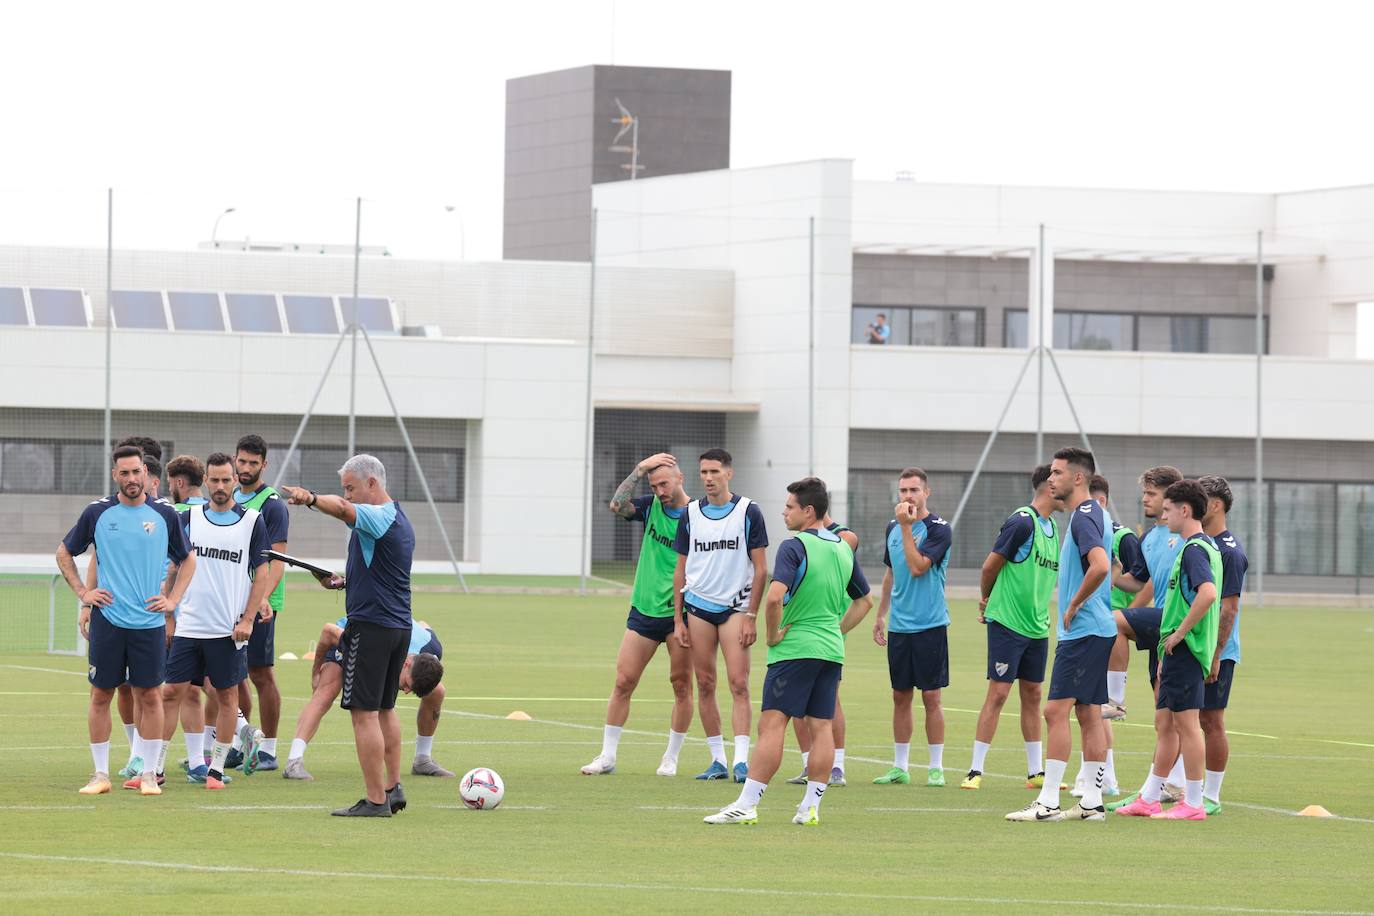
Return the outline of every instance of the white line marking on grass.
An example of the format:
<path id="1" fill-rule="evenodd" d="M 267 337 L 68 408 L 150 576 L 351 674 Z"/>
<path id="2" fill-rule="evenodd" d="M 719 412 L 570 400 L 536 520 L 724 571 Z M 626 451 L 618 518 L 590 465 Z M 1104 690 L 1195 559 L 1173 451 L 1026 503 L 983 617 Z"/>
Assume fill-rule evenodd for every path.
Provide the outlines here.
<path id="1" fill-rule="evenodd" d="M 915 902 L 965 904 L 1082 907 L 1104 910 L 1182 911 L 1260 914 L 1274 916 L 1374 916 L 1374 912 L 1366 911 L 1268 908 L 1216 905 L 1191 905 L 1174 901 L 1166 903 L 1089 900 L 1070 900 L 946 895 L 885 894 L 858 892 L 652 884 L 463 876 L 408 873 L 326 871 L 320 870 L 227 865 L 202 865 L 189 863 L 79 856 L 51 855 L 0 851 L 0 857 L 24 861 L 59 862 L 219 874 L 242 874 L 327 879 L 388 880 L 402 882 L 433 882 L 472 886 L 499 886 L 648 892 L 660 896 L 665 892 L 712 894 L 760 898 L 853 900 L 883 902 Z"/>
<path id="2" fill-rule="evenodd" d="M 1247 809 L 1274 813 L 1297 817 L 1302 816 L 1299 812 L 1282 808 L 1230 801 L 1225 801 L 1222 807 L 1233 806 Z M 1350 822 L 1365 823 L 1374 823 L 1374 818 L 1365 818 L 1332 814 L 1329 818 L 1313 818 L 1317 820 L 1332 819 Z"/>
<path id="3" fill-rule="evenodd" d="M 325 805 L 198 805 L 198 809 L 204 811 L 271 811 L 294 810 L 330 810 L 330 806 Z"/>
<path id="4" fill-rule="evenodd" d="M 88 676 L 86 672 L 76 671 L 65 669 L 56 669 L 32 666 L 12 664 L 2 664 L 0 667 L 10 669 L 46 673 L 70 675 L 86 678 Z"/>
<path id="5" fill-rule="evenodd" d="M 96 810 L 96 805 L 8 805 L 6 806 L 0 806 L 0 810 L 17 811 L 51 811 L 74 810 L 92 811 Z"/>
<path id="6" fill-rule="evenodd" d="M 1374 743 L 1367 743 L 1326 739 L 1315 738 L 1310 740 L 1326 743 L 1348 746 L 1353 746 L 1367 748 L 1374 748 Z"/>
<path id="7" fill-rule="evenodd" d="M 982 814 L 993 813 L 995 809 L 977 808 L 925 807 L 870 807 L 863 810 L 870 812 L 887 813 L 916 812 L 921 813 L 978 813 Z"/>
<path id="8" fill-rule="evenodd" d="M 504 805 L 498 806 L 504 810 L 539 811 L 552 810 L 552 806 L 538 806 Z M 475 809 L 470 809 L 465 805 L 429 805 L 430 808 L 445 810 L 477 810 Z"/>
<path id="9" fill-rule="evenodd" d="M 720 810 L 716 807 L 686 806 L 637 806 L 636 810 L 647 811 L 672 811 L 707 812 Z"/>

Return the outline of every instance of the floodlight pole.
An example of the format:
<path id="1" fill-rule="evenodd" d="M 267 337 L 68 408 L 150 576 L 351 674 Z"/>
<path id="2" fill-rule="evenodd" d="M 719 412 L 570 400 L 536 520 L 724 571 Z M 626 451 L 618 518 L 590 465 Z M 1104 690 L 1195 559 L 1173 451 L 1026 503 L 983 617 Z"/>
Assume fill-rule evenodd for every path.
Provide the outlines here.
<path id="1" fill-rule="evenodd" d="M 1038 228 L 1037 267 L 1037 332 L 1036 336 L 1038 359 L 1036 442 L 1035 464 L 1042 463 L 1044 452 L 1043 442 L 1044 436 L 1044 357 L 1045 351 L 1044 328 L 1044 281 L 1045 259 L 1045 228 L 1042 222 Z"/>
<path id="2" fill-rule="evenodd" d="M 352 298 L 348 320 L 348 326 L 352 333 L 352 342 L 350 372 L 349 405 L 347 436 L 347 453 L 351 457 L 355 454 L 356 438 L 356 399 L 358 335 L 357 312 L 360 247 L 361 197 L 357 197 L 355 215 L 355 237 Z"/>
<path id="3" fill-rule="evenodd" d="M 580 594 L 585 596 L 587 592 L 587 581 L 591 559 L 590 538 L 590 526 L 594 422 L 593 380 L 596 279 L 596 252 L 598 211 L 593 207 L 591 217 L 591 239 L 590 246 L 586 384 L 584 435 L 584 464 L 581 559 L 580 568 Z"/>
<path id="4" fill-rule="evenodd" d="M 106 282 L 105 351 L 105 398 L 103 424 L 104 447 L 108 451 L 112 446 L 112 329 L 113 321 L 112 276 L 113 216 L 113 191 L 111 187 L 107 191 L 107 249 Z"/>
<path id="5" fill-rule="evenodd" d="M 1263 230 L 1257 231 L 1256 265 L 1256 336 L 1255 340 L 1256 370 L 1256 422 L 1255 445 L 1256 489 L 1254 504 L 1255 527 L 1253 537 L 1260 548 L 1256 553 L 1255 579 L 1257 600 L 1260 606 L 1264 606 L 1264 593 L 1263 578 L 1268 542 L 1264 532 L 1264 505 L 1267 500 L 1264 479 L 1262 409 L 1263 405 L 1262 388 L 1264 340 L 1264 293 Z"/>
<path id="6" fill-rule="evenodd" d="M 815 216 L 809 218 L 808 316 L 808 439 L 807 443 L 808 461 L 808 475 L 814 476 L 816 472 L 815 453 L 815 311 Z"/>

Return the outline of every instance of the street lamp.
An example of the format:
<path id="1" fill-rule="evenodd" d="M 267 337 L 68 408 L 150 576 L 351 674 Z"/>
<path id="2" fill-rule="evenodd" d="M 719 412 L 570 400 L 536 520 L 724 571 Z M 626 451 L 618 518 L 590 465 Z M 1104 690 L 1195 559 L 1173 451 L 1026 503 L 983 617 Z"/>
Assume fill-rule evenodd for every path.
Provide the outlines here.
<path id="1" fill-rule="evenodd" d="M 224 216 L 236 211 L 235 207 L 228 207 L 215 219 L 213 226 L 211 239 L 213 248 L 218 248 L 218 243 L 216 239 L 218 226 Z"/>

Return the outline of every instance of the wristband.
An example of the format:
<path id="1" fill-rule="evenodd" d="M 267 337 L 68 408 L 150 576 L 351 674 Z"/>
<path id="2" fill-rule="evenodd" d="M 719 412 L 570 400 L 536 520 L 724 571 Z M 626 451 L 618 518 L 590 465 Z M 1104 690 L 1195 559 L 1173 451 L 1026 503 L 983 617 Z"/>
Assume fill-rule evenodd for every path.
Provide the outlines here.
<path id="1" fill-rule="evenodd" d="M 318 500 L 318 496 L 314 491 L 310 491 L 311 500 L 307 507 L 314 508 Z"/>
<path id="2" fill-rule="evenodd" d="M 747 617 L 753 619 L 757 619 L 757 612 L 749 612 L 741 612 Z"/>

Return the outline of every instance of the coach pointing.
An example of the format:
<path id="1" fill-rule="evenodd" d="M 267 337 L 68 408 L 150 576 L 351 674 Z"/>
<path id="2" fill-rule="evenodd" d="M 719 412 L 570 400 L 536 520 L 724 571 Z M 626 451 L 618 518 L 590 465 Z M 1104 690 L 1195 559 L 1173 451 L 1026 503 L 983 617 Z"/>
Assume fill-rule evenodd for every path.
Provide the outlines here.
<path id="1" fill-rule="evenodd" d="M 351 531 L 344 577 L 319 578 L 323 587 L 346 590 L 345 604 L 348 623 L 338 646 L 345 668 L 341 707 L 350 711 L 358 756 L 365 780 L 366 796 L 351 807 L 332 811 L 335 816 L 390 816 L 406 806 L 400 784 L 385 786 L 386 771 L 399 772 L 400 730 L 395 705 L 400 674 L 406 658 L 412 624 L 410 577 L 415 541 L 413 529 L 404 512 L 386 491 L 386 472 L 380 460 L 368 454 L 352 456 L 339 471 L 343 498 L 295 487 L 280 488 L 291 505 L 312 507 L 347 524 Z"/>

